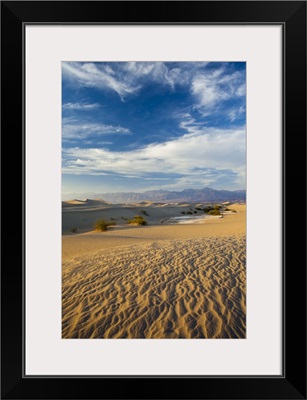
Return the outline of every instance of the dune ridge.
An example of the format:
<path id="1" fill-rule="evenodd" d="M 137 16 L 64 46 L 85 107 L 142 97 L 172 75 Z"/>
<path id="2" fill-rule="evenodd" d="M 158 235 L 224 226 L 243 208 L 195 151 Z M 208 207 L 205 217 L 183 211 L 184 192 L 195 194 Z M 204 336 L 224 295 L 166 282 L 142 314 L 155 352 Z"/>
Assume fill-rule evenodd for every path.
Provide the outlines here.
<path id="1" fill-rule="evenodd" d="M 230 235 L 157 240 L 143 243 L 138 241 L 133 245 L 113 247 L 72 258 L 64 258 L 62 268 L 62 338 L 155 338 L 159 339 L 176 338 L 246 338 L 246 279 L 245 262 L 246 246 L 244 233 Z"/>

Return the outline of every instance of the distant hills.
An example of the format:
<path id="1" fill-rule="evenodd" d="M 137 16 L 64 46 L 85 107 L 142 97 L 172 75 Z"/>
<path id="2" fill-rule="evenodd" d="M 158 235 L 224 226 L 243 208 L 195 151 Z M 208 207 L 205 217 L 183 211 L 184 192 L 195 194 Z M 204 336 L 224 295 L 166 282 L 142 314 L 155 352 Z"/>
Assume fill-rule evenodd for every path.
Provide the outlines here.
<path id="1" fill-rule="evenodd" d="M 200 202 L 204 203 L 217 202 L 224 202 L 228 201 L 233 202 L 246 202 L 246 191 L 244 190 L 229 191 L 225 190 L 217 190 L 206 187 L 202 189 L 186 189 L 182 191 L 171 191 L 161 190 L 147 191 L 142 193 L 134 192 L 104 193 L 95 194 L 93 193 L 87 193 L 79 194 L 73 193 L 63 196 L 65 200 L 70 200 L 73 198 L 81 198 L 102 199 L 110 203 L 124 203 L 148 201 L 159 202 Z"/>

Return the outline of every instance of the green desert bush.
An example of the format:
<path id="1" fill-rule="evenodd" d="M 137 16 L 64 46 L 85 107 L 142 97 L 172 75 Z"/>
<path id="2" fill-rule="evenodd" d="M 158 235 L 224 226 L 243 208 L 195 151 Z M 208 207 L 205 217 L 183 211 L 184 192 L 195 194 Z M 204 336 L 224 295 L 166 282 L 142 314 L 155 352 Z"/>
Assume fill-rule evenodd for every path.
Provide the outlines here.
<path id="1" fill-rule="evenodd" d="M 109 222 L 102 219 L 100 219 L 95 222 L 94 227 L 96 231 L 106 231 L 108 227 L 116 225 L 116 223 L 114 222 Z"/>
<path id="2" fill-rule="evenodd" d="M 129 220 L 128 219 L 128 224 L 142 225 L 146 225 L 147 223 L 147 222 L 142 216 L 138 215 L 136 215 L 133 219 Z"/>
<path id="3" fill-rule="evenodd" d="M 213 211 L 213 208 L 209 206 L 204 208 L 203 207 L 203 211 L 206 213 L 209 213 L 212 209 Z"/>
<path id="4" fill-rule="evenodd" d="M 217 209 L 215 209 L 210 211 L 207 213 L 210 215 L 218 216 L 216 215 L 221 215 L 220 211 Z"/>
<path id="5" fill-rule="evenodd" d="M 214 204 L 214 209 L 216 210 L 220 210 L 221 209 L 221 205 L 216 204 L 215 206 Z"/>
<path id="6" fill-rule="evenodd" d="M 188 215 L 192 215 L 193 214 L 192 211 L 188 211 L 187 213 Z"/>

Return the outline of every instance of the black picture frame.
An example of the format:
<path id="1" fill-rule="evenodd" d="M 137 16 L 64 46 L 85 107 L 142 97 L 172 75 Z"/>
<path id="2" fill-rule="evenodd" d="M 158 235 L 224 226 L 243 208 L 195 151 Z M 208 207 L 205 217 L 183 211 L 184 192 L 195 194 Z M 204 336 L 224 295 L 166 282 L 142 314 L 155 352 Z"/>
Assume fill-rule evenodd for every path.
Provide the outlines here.
<path id="1" fill-rule="evenodd" d="M 1 177 L 2 184 L 1 213 L 2 217 L 1 320 L 1 398 L 6 399 L 164 399 L 306 399 L 306 178 L 306 1 L 164 1 L 136 1 L 1 1 L 1 76 L 2 94 L 1 117 Z M 188 377 L 172 376 L 156 377 L 136 376 L 114 377 L 29 377 L 23 375 L 24 355 L 24 313 L 24 248 L 25 244 L 24 225 L 25 188 L 24 173 L 24 100 L 23 72 L 24 54 L 23 30 L 26 23 L 51 24 L 194 24 L 279 24 L 283 26 L 284 40 L 283 91 L 284 95 L 283 152 L 283 275 L 284 284 L 283 309 L 284 320 L 283 343 L 283 374 L 279 376 L 219 376 L 215 377 L 199 376 Z M 10 243 L 13 239 L 20 252 L 12 252 Z M 8 211 L 14 208 L 14 220 Z M 298 221 L 303 229 L 298 234 Z"/>

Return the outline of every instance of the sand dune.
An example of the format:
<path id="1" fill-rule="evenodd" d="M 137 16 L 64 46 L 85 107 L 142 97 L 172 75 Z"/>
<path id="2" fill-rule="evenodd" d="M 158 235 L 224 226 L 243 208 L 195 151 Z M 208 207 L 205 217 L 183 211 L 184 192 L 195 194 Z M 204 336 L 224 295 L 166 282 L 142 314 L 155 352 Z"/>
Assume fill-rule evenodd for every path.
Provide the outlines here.
<path id="1" fill-rule="evenodd" d="M 114 248 L 64 262 L 63 269 L 63 338 L 245 338 L 245 235 L 237 236 L 213 237 L 201 239 L 169 240 Z"/>
<path id="2" fill-rule="evenodd" d="M 72 199 L 74 200 L 62 201 L 62 207 L 65 208 L 69 207 L 70 208 L 76 206 L 80 206 L 85 207 L 89 206 L 94 207 L 105 205 L 109 205 L 110 204 L 104 201 L 105 200 L 97 199 L 83 199 L 85 200 Z M 80 209 L 80 207 L 77 208 Z"/>
<path id="3" fill-rule="evenodd" d="M 202 207 L 205 205 L 197 204 L 197 205 L 188 203 L 180 204 L 156 203 L 114 204 L 108 204 L 100 200 L 85 200 L 84 202 L 77 200 L 67 202 L 63 202 L 62 215 L 62 234 L 71 234 L 72 228 L 76 228 L 79 233 L 88 232 L 93 230 L 94 223 L 97 219 L 114 220 L 119 228 L 126 224 L 126 219 L 131 219 L 138 214 L 143 215 L 149 225 L 153 225 L 166 223 L 169 218 L 182 216 L 182 213 L 187 213 L 193 211 L 193 215 L 198 216 L 204 216 L 203 211 L 196 210 L 195 207 Z M 244 209 L 245 205 L 232 205 L 231 208 L 240 212 Z M 79 202 L 78 205 L 74 203 Z"/>
<path id="4" fill-rule="evenodd" d="M 149 226 L 141 227 L 118 226 L 105 232 L 88 232 L 81 234 L 63 236 L 62 245 L 63 266 L 62 271 L 62 338 L 244 338 L 246 334 L 246 320 L 245 298 L 246 294 L 245 247 L 245 205 L 232 205 L 231 209 L 236 209 L 237 213 L 229 213 L 221 219 L 215 219 L 196 225 L 169 225 L 153 224 Z M 123 212 L 123 207 L 113 205 L 109 210 L 114 216 L 114 208 Z M 158 207 L 146 208 L 151 215 Z M 162 212 L 168 208 L 159 208 L 159 218 Z M 124 207 L 130 212 L 132 207 Z M 169 209 L 174 210 L 173 204 Z"/>

